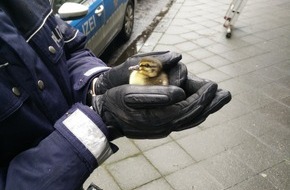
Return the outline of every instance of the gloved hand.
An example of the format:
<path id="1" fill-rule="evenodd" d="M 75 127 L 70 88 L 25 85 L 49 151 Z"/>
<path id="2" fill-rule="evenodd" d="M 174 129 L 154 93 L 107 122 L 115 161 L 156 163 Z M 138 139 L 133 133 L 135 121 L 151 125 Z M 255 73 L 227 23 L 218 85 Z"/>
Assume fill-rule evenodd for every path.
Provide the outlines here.
<path id="1" fill-rule="evenodd" d="M 107 90 L 124 84 L 128 84 L 130 75 L 129 67 L 132 66 L 137 65 L 142 58 L 142 57 L 151 56 L 156 58 L 160 60 L 163 65 L 163 70 L 168 72 L 173 71 L 177 71 L 183 69 L 187 70 L 186 69 L 186 68 L 187 67 L 171 69 L 174 67 L 179 67 L 181 66 L 176 64 L 181 60 L 182 56 L 178 53 L 167 51 L 163 51 L 159 52 L 153 52 L 141 54 L 137 54 L 129 58 L 123 63 L 101 74 L 98 78 L 94 85 L 95 90 L 94 94 L 102 94 L 106 92 Z M 186 79 L 187 75 L 183 75 L 183 71 L 179 72 L 176 72 L 172 73 L 170 78 L 172 83 L 171 84 L 179 86 L 182 82 Z"/>
<path id="2" fill-rule="evenodd" d="M 201 113 L 191 120 L 189 124 L 182 127 L 175 128 L 174 131 L 179 131 L 193 127 L 198 125 L 204 121 L 205 121 L 208 116 L 222 108 L 223 106 L 230 102 L 231 98 L 231 94 L 229 91 L 222 89 L 217 89 L 215 93 L 214 97 L 209 104 L 204 106 L 204 108 L 201 112 Z M 189 95 L 199 91 L 203 86 L 209 83 L 213 83 L 211 81 L 197 77 L 191 77 L 185 85 L 184 88 L 188 94 Z"/>
<path id="3" fill-rule="evenodd" d="M 190 128 L 200 124 L 211 114 L 218 110 L 231 100 L 231 96 L 228 91 L 217 89 L 217 84 L 211 81 L 198 78 L 190 79 L 186 79 L 187 73 L 186 68 L 184 64 L 178 63 L 168 73 L 170 79 L 170 84 L 174 83 L 174 85 L 164 86 L 151 86 L 123 85 L 112 88 L 101 95 L 98 95 L 93 98 L 93 107 L 100 115 L 109 128 L 109 141 L 122 136 L 130 138 L 145 139 L 150 139 L 166 137 L 173 131 L 178 131 Z M 180 75 L 179 86 L 175 81 L 170 78 L 171 76 L 175 77 Z"/>

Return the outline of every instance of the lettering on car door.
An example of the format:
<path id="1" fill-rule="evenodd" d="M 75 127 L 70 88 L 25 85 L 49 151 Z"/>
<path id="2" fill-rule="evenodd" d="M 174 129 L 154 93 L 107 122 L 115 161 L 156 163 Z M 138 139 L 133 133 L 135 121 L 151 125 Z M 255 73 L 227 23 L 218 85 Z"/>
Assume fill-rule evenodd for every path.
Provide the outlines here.
<path id="1" fill-rule="evenodd" d="M 83 23 L 82 28 L 82 32 L 86 35 L 88 36 L 90 32 L 92 32 L 96 27 L 96 21 L 94 15 L 92 15 L 87 21 Z"/>

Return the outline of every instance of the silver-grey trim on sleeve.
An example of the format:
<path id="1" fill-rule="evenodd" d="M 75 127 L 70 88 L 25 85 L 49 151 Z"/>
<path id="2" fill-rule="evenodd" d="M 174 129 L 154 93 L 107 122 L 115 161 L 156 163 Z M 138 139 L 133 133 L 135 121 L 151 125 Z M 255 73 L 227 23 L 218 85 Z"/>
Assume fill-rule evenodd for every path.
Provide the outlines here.
<path id="1" fill-rule="evenodd" d="M 73 112 L 70 116 L 63 121 L 63 124 L 72 132 L 89 151 L 93 154 L 97 161 L 100 166 L 109 156 L 113 154 L 112 150 L 106 137 L 103 133 L 94 122 L 81 111 L 82 110 L 77 109 L 77 110 Z"/>

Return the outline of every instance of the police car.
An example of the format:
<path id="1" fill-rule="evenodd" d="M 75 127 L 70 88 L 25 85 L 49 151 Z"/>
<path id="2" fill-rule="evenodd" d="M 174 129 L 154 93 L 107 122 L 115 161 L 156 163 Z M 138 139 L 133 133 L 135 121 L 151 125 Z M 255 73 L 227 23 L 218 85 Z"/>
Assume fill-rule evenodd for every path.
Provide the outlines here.
<path id="1" fill-rule="evenodd" d="M 83 33 L 88 37 L 87 47 L 92 50 L 95 54 L 99 56 L 112 41 L 117 36 L 125 42 L 129 39 L 132 33 L 134 21 L 134 12 L 136 4 L 136 0 L 52 0 L 53 8 L 54 12 L 60 16 L 63 19 Z"/>

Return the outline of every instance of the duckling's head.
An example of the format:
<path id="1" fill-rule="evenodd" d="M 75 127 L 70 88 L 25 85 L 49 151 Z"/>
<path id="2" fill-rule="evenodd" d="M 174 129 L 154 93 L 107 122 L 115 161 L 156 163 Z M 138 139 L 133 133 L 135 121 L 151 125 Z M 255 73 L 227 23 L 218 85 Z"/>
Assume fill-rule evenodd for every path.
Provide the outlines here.
<path id="1" fill-rule="evenodd" d="M 139 65 L 133 66 L 128 69 L 133 70 L 137 70 L 138 72 L 139 73 L 148 77 L 154 77 L 158 76 L 162 69 L 162 64 L 158 59 L 151 57 L 145 57 L 140 60 Z"/>

